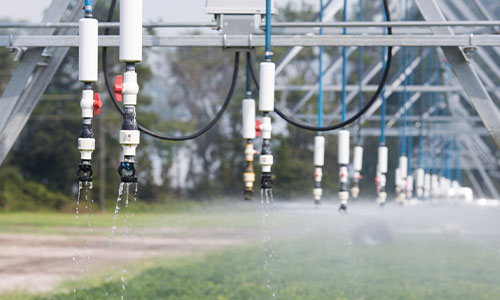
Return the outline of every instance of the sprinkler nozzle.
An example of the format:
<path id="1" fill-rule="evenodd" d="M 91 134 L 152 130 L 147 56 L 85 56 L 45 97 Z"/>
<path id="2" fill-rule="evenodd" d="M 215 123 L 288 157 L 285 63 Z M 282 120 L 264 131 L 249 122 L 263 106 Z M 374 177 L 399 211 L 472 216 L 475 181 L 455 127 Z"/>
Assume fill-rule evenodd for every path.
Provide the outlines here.
<path id="1" fill-rule="evenodd" d="M 347 213 L 347 205 L 345 204 L 341 204 L 339 208 L 339 212 L 342 213 Z"/>
<path id="2" fill-rule="evenodd" d="M 254 198 L 253 191 L 251 190 L 245 190 L 244 193 L 244 199 L 248 201 L 254 200 Z"/>
<path id="3" fill-rule="evenodd" d="M 119 167 L 118 170 L 119 175 L 120 173 L 121 178 L 121 182 L 137 182 L 137 177 L 135 176 L 136 172 L 135 166 L 133 162 L 122 162 Z"/>
<path id="4" fill-rule="evenodd" d="M 264 172 L 261 176 L 261 188 L 264 189 L 272 189 L 272 186 L 273 182 L 271 173 Z"/>
<path id="5" fill-rule="evenodd" d="M 82 161 L 79 165 L 79 167 L 77 171 L 77 174 L 80 182 L 88 182 L 92 181 L 92 177 L 93 173 L 92 167 L 90 163 L 90 161 Z"/>

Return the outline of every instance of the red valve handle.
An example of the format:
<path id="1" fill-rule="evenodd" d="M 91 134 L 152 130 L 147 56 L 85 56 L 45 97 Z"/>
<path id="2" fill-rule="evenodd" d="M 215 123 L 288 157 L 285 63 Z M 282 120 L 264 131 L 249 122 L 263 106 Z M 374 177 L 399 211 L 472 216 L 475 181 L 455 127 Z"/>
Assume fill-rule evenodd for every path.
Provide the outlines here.
<path id="1" fill-rule="evenodd" d="M 260 120 L 256 120 L 255 129 L 257 138 L 258 136 L 259 138 L 261 131 L 261 125 L 260 127 L 261 123 Z"/>
<path id="2" fill-rule="evenodd" d="M 100 110 L 102 107 L 102 101 L 101 103 L 100 95 L 97 93 L 95 93 L 94 96 L 93 109 L 94 107 L 94 115 L 99 115 L 100 111 Z"/>
<path id="3" fill-rule="evenodd" d="M 121 102 L 122 102 L 123 83 L 123 77 L 122 75 L 118 75 L 116 78 L 114 86 L 113 85 L 114 94 L 116 101 Z"/>

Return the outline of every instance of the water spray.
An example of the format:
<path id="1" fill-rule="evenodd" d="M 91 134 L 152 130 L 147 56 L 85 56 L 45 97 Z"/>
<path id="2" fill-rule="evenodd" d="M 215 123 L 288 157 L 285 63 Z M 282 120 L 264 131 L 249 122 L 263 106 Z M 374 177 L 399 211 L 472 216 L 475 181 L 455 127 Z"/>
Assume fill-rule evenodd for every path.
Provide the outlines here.
<path id="1" fill-rule="evenodd" d="M 268 190 L 272 189 L 272 175 L 271 170 L 273 163 L 273 157 L 271 149 L 272 120 L 271 119 L 270 114 L 274 109 L 275 79 L 275 65 L 271 59 L 272 54 L 271 49 L 271 0 L 266 0 L 266 35 L 265 60 L 260 65 L 259 111 L 261 111 L 263 115 L 261 123 L 259 127 L 263 141 L 259 161 L 262 168 L 261 181 L 261 189 Z"/>
<path id="2" fill-rule="evenodd" d="M 119 139 L 123 149 L 123 159 L 118 169 L 122 182 L 137 182 L 135 163 L 136 149 L 140 142 L 140 133 L 137 126 L 136 115 L 137 96 L 139 92 L 139 87 L 135 70 L 135 64 L 142 60 L 142 0 L 122 0 L 120 7 L 120 40 L 119 57 L 120 61 L 126 63 L 126 70 L 123 76 L 117 76 L 115 83 L 113 88 L 116 100 L 123 103 L 125 107 L 123 117 L 122 129 L 120 130 Z"/>
<path id="3" fill-rule="evenodd" d="M 255 175 L 253 165 L 254 156 L 256 152 L 254 148 L 253 141 L 257 135 L 260 135 L 260 122 L 256 123 L 255 101 L 252 97 L 252 93 L 250 87 L 250 70 L 249 64 L 251 63 L 250 58 L 250 52 L 247 55 L 247 66 L 246 99 L 243 100 L 242 105 L 242 117 L 243 121 L 242 128 L 242 136 L 246 141 L 245 152 L 245 161 L 246 163 L 243 178 L 245 186 L 244 197 L 245 200 L 254 200 L 253 192 L 253 188 L 255 180 Z"/>
<path id="4" fill-rule="evenodd" d="M 84 85 L 80 104 L 82 111 L 82 119 L 83 117 L 82 127 L 78 141 L 78 148 L 81 154 L 81 161 L 77 172 L 80 182 L 87 182 L 92 181 L 93 170 L 91 164 L 92 154 L 95 149 L 95 141 L 92 126 L 92 119 L 94 115 L 98 115 L 102 104 L 99 95 L 93 91 L 93 83 L 97 82 L 98 76 L 98 21 L 92 17 L 92 1 L 86 1 L 84 18 L 80 19 L 79 24 L 79 79 Z"/>

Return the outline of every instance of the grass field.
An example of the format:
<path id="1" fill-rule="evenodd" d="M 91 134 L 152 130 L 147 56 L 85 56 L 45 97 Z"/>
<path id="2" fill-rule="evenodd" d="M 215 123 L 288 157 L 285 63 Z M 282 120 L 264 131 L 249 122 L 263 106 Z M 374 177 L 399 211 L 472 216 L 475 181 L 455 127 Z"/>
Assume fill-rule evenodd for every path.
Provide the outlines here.
<path id="1" fill-rule="evenodd" d="M 33 296 L 25 294 L 4 294 L 2 299 L 119 299 L 185 299 L 273 299 L 272 293 L 279 299 L 500 299 L 500 248 L 498 211 L 464 207 L 389 207 L 382 211 L 367 207 L 352 208 L 351 216 L 339 216 L 332 206 L 316 210 L 303 206 L 279 207 L 267 220 L 268 227 L 264 228 L 261 222 L 264 214 L 261 210 L 215 208 L 163 214 L 137 214 L 135 224 L 146 227 L 163 226 L 209 230 L 229 227 L 233 230 L 252 229 L 256 236 L 246 244 L 179 258 L 168 255 L 168 248 L 164 255 L 128 263 L 125 284 L 120 280 L 121 272 L 107 270 L 107 280 L 103 270 L 88 275 L 86 281 L 66 281 L 52 292 Z M 55 215 L 49 222 L 46 215 L 39 220 L 29 215 L 2 215 L 0 229 L 25 225 L 16 222 L 20 216 L 26 216 L 32 226 L 44 226 L 48 229 L 67 226 L 72 216 Z M 96 219 L 95 225 L 110 226 L 104 215 L 102 220 Z M 261 240 L 272 235 L 271 243 Z M 120 249 L 116 249 L 116 255 L 120 255 Z"/>

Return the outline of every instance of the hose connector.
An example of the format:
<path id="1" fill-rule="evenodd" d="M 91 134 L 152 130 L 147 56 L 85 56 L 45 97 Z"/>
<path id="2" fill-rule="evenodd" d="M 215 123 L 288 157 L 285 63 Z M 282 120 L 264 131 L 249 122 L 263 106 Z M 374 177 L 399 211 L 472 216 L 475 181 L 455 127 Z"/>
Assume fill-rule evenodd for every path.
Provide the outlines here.
<path id="1" fill-rule="evenodd" d="M 244 199 L 247 200 L 252 200 L 254 199 L 253 194 L 253 188 L 255 180 L 255 175 L 253 167 L 253 160 L 255 153 L 255 151 L 253 147 L 253 143 L 249 139 L 245 148 L 245 157 L 246 163 L 245 170 L 243 174 L 243 178 L 245 185 Z"/>

